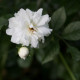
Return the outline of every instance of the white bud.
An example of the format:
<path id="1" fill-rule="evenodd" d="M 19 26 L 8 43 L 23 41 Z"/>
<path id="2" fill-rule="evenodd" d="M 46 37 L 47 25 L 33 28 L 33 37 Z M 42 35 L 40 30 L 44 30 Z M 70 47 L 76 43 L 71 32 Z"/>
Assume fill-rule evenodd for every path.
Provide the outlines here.
<path id="1" fill-rule="evenodd" d="M 26 56 L 30 53 L 29 52 L 28 48 L 24 47 L 21 47 L 18 52 L 18 53 L 20 57 L 21 58 L 25 60 Z"/>

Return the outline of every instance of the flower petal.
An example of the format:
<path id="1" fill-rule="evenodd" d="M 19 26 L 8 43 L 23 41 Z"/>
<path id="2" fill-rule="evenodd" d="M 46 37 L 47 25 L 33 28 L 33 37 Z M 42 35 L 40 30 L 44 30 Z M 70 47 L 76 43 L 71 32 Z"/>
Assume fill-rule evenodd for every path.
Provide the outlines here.
<path id="1" fill-rule="evenodd" d="M 24 9 L 21 9 L 18 11 L 19 12 L 14 14 L 16 18 L 18 18 L 20 22 L 21 19 L 23 23 L 23 21 L 28 23 L 29 24 L 30 24 L 30 20 L 28 15 Z"/>
<path id="2" fill-rule="evenodd" d="M 33 13 L 30 9 L 26 9 L 26 12 L 29 17 L 29 19 L 32 19 L 34 12 Z"/>
<path id="3" fill-rule="evenodd" d="M 12 29 L 7 29 L 6 32 L 6 34 L 11 35 L 13 34 L 14 30 Z"/>
<path id="4" fill-rule="evenodd" d="M 39 23 L 38 22 L 37 26 L 41 26 L 44 25 L 49 22 L 51 18 L 50 18 L 48 14 L 47 14 L 43 16 L 42 16 Z"/>
<path id="5" fill-rule="evenodd" d="M 43 27 L 38 27 L 38 32 L 43 36 L 48 36 L 52 31 L 52 29 L 47 28 L 49 27 L 41 26 Z"/>
<path id="6" fill-rule="evenodd" d="M 20 40 L 21 36 L 20 38 L 17 34 L 13 34 L 11 38 L 11 42 L 18 44 L 20 43 Z"/>
<path id="7" fill-rule="evenodd" d="M 21 44 L 23 44 L 23 46 L 29 46 L 30 42 L 29 37 L 27 35 L 23 35 L 21 39 Z"/>
<path id="8" fill-rule="evenodd" d="M 32 47 L 36 48 L 38 45 L 38 37 L 35 35 L 34 34 L 31 38 L 31 47 Z"/>
<path id="9" fill-rule="evenodd" d="M 33 21 L 36 25 L 38 23 L 41 17 L 43 9 L 41 7 L 37 12 L 35 12 L 33 17 Z"/>

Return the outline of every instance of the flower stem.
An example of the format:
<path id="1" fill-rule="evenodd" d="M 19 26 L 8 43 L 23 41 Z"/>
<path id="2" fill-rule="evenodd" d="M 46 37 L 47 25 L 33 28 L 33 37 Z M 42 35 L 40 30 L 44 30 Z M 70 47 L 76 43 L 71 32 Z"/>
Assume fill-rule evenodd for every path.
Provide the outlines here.
<path id="1" fill-rule="evenodd" d="M 61 52 L 59 55 L 61 60 L 62 60 L 63 63 L 67 70 L 69 74 L 72 79 L 72 80 L 76 80 L 75 76 L 74 75 L 68 65 Z"/>

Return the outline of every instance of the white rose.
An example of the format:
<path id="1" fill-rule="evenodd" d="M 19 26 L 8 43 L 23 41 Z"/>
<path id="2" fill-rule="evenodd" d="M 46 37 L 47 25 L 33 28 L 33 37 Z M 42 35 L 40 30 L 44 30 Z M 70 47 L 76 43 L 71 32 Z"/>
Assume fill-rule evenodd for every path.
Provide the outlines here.
<path id="1" fill-rule="evenodd" d="M 20 57 L 21 58 L 25 60 L 26 56 L 30 53 L 29 52 L 28 48 L 24 47 L 21 47 L 18 52 L 18 53 Z"/>
<path id="2" fill-rule="evenodd" d="M 13 36 L 11 38 L 11 42 L 18 44 L 22 44 L 23 46 L 27 46 L 32 45 L 30 46 L 35 48 L 38 47 L 38 44 L 41 39 L 43 43 L 44 41 L 44 36 L 47 36 L 51 33 L 52 29 L 50 29 L 48 24 L 51 18 L 50 18 L 48 14 L 44 15 L 42 15 L 42 13 L 43 9 L 40 9 L 36 12 L 34 12 L 28 9 L 24 10 L 25 9 L 20 9 L 17 14 L 16 12 L 14 15 L 14 17 L 10 18 L 9 21 L 9 26 L 7 27 L 9 27 L 6 31 L 7 34 Z"/>

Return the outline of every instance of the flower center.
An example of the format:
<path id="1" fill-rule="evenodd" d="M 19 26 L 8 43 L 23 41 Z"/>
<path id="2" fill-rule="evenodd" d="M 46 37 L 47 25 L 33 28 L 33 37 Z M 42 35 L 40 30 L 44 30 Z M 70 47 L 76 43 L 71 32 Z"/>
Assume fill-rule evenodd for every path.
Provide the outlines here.
<path id="1" fill-rule="evenodd" d="M 29 27 L 32 28 L 34 27 L 33 24 L 30 24 Z"/>
<path id="2" fill-rule="evenodd" d="M 33 32 L 34 30 L 34 28 L 29 28 L 29 30 Z"/>
<path id="3" fill-rule="evenodd" d="M 33 24 L 30 24 L 29 26 L 29 30 L 32 34 L 35 30 Z"/>

